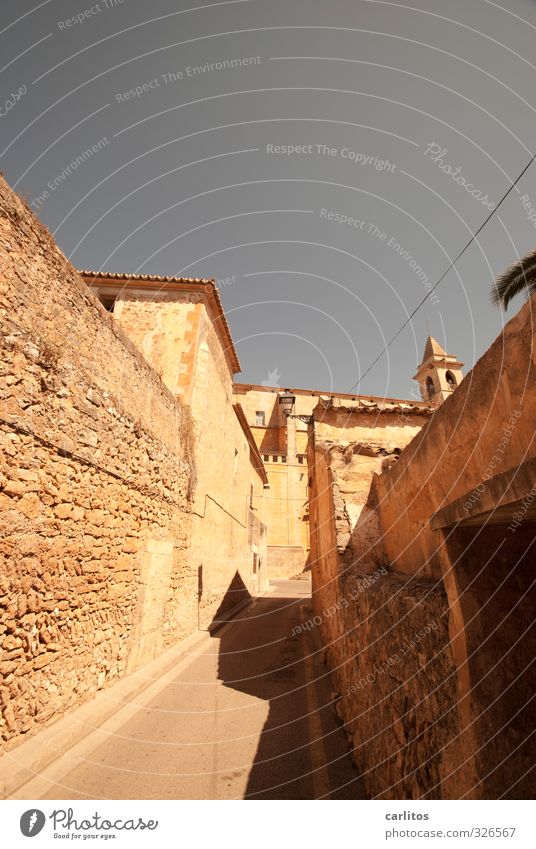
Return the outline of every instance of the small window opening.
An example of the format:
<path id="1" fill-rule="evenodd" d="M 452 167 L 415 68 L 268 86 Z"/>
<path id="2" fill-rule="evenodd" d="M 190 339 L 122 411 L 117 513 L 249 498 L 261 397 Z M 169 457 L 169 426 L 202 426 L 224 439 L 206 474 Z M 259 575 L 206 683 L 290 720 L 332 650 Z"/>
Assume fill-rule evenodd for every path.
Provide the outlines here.
<path id="1" fill-rule="evenodd" d="M 265 412 L 263 411 L 256 411 L 255 416 L 255 422 L 256 426 L 263 427 L 265 426 Z"/>
<path id="2" fill-rule="evenodd" d="M 108 310 L 109 314 L 114 312 L 114 307 L 116 299 L 116 295 L 111 295 L 106 293 L 102 293 L 98 296 L 100 302 L 107 312 Z"/>

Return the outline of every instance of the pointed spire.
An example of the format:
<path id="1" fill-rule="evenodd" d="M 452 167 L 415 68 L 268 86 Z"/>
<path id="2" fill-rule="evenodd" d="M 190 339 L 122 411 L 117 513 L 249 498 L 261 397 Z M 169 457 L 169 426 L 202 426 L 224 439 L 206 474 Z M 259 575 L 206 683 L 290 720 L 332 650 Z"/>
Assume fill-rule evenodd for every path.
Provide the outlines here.
<path id="1" fill-rule="evenodd" d="M 426 341 L 423 358 L 414 377 L 419 383 L 422 400 L 428 401 L 433 406 L 437 406 L 450 396 L 463 378 L 461 369 L 463 365 L 456 357 L 447 353 L 434 337 L 429 334 Z"/>
<path id="2" fill-rule="evenodd" d="M 422 363 L 423 362 L 432 357 L 437 356 L 443 357 L 448 356 L 446 351 L 442 348 L 436 339 L 430 335 L 429 335 L 426 342 Z"/>

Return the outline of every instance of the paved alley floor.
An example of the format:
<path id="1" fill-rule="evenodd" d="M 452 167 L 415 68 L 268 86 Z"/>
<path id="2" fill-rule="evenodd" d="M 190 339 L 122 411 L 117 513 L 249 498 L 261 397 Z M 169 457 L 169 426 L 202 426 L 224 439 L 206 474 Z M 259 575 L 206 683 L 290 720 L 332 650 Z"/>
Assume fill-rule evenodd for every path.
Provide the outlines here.
<path id="1" fill-rule="evenodd" d="M 136 704 L 127 705 L 17 792 L 15 798 L 38 799 L 277 799 L 362 798 L 360 784 L 347 751 L 346 738 L 330 703 L 332 687 L 319 644 L 311 633 L 293 634 L 293 629 L 311 616 L 309 578 L 273 583 L 270 593 L 258 598 L 212 637 L 207 634 L 184 660 L 135 699 Z"/>

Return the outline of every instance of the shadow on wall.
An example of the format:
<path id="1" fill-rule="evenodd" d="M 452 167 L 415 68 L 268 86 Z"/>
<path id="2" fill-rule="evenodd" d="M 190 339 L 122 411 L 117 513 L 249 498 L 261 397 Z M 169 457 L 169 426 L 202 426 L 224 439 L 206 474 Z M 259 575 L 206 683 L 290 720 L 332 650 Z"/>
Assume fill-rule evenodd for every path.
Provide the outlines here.
<path id="1" fill-rule="evenodd" d="M 254 619 L 248 631 L 248 643 L 237 645 L 233 628 L 223 632 L 220 645 L 218 678 L 228 687 L 269 703 L 269 712 L 251 768 L 244 799 L 316 799 L 326 796 L 333 799 L 350 799 L 363 798 L 356 772 L 351 765 L 344 736 L 336 720 L 331 699 L 329 675 L 309 635 L 292 632 L 302 621 L 300 608 L 301 598 L 261 597 L 253 609 Z M 237 736 L 248 733 L 246 724 L 243 729 L 238 729 Z M 247 724 L 247 710 L 243 722 Z"/>
<path id="2" fill-rule="evenodd" d="M 204 594 L 203 575 L 203 563 L 198 568 L 198 593 L 199 615 L 199 627 L 204 629 L 211 630 L 218 627 L 222 622 L 226 621 L 230 613 L 237 607 L 253 598 L 251 594 L 238 571 L 236 571 L 230 584 L 225 592 L 217 609 L 210 619 L 209 624 L 203 624 L 205 620 L 204 611 L 204 606 L 209 607 L 212 600 L 211 594 L 207 598 Z"/>
<path id="3" fill-rule="evenodd" d="M 403 666 L 390 669 L 388 674 L 375 681 L 376 695 L 390 696 L 393 720 L 373 701 L 366 700 L 366 687 L 349 687 L 342 656 L 332 657 L 341 690 L 346 689 L 345 714 L 348 722 L 365 710 L 360 727 L 373 737 L 383 727 L 379 740 L 385 739 L 384 753 L 400 742 L 415 771 L 414 779 L 423 777 L 419 792 L 426 792 L 426 782 L 445 798 L 459 798 L 462 793 L 485 799 L 505 798 L 532 799 L 534 786 L 534 737 L 536 726 L 536 591 L 533 565 L 536 536 L 536 521 L 527 519 L 517 527 L 507 524 L 449 527 L 442 538 L 452 567 L 450 585 L 456 588 L 456 597 L 450 597 L 453 621 L 462 624 L 453 639 L 442 626 L 442 662 L 430 652 L 426 642 L 421 647 L 424 675 L 412 668 L 413 658 L 406 653 Z M 428 622 L 420 616 L 422 587 L 429 583 L 428 600 L 443 595 L 443 581 L 390 574 L 382 586 L 397 580 L 403 581 L 403 593 L 373 602 L 377 587 L 368 587 L 352 609 L 357 619 L 367 621 L 372 613 L 371 630 L 366 625 L 358 644 L 347 646 L 346 656 L 355 655 L 356 679 L 365 681 L 368 669 L 382 669 L 387 659 L 400 656 L 399 646 L 411 637 L 404 624 L 406 601 L 414 598 L 410 619 L 417 634 Z M 342 568 L 337 581 L 337 598 L 348 598 L 351 576 L 364 575 L 372 568 L 382 567 L 382 549 L 374 543 L 381 536 L 376 514 L 377 496 L 373 478 L 369 496 L 340 560 Z M 419 775 L 419 763 L 427 763 L 429 753 L 449 745 L 448 735 L 441 740 L 433 731 L 433 721 L 441 720 L 437 728 L 443 733 L 447 718 L 452 745 L 439 772 Z M 402 779 L 405 770 L 398 764 L 375 786 L 367 775 L 367 789 L 376 792 L 392 783 L 396 792 L 412 795 L 417 781 Z M 422 700 L 415 711 L 399 707 L 389 688 L 401 668 L 406 678 L 398 682 L 403 696 L 421 694 Z M 417 727 L 429 734 L 427 748 L 420 745 L 419 735 L 408 736 L 406 726 L 414 713 Z M 433 710 L 425 694 L 432 683 L 437 687 Z M 445 597 L 443 613 L 438 617 L 439 606 L 430 620 L 437 623 L 447 611 Z M 391 738 L 397 725 L 404 730 L 398 741 Z M 367 769 L 370 750 L 362 754 L 360 762 Z M 449 691 L 454 709 L 451 716 L 446 713 Z M 416 675 L 422 690 L 413 686 L 412 675 Z M 474 764 L 467 759 L 468 751 L 474 752 Z M 338 632 L 329 632 L 329 640 L 336 640 Z M 451 689 L 457 675 L 458 691 Z M 401 784 L 394 784 L 397 769 Z M 375 770 L 374 783 L 380 772 Z M 440 633 L 434 626 L 435 638 Z"/>
<path id="4" fill-rule="evenodd" d="M 445 544 L 454 567 L 458 599 L 454 603 L 464 624 L 462 639 L 452 641 L 458 668 L 467 668 L 469 690 L 463 701 L 464 712 L 474 738 L 475 766 L 479 781 L 478 792 L 482 798 L 532 799 L 534 794 L 536 709 L 536 594 L 534 568 L 536 521 L 526 521 L 513 533 L 506 524 L 456 528 L 446 535 Z"/>
<path id="5" fill-rule="evenodd" d="M 353 528 L 349 527 L 349 540 L 341 557 L 346 569 L 357 575 L 366 575 L 377 568 L 387 565 L 381 545 L 381 534 L 378 517 L 377 508 L 378 499 L 376 482 L 378 478 L 378 474 L 373 474 L 366 500 Z M 390 465 L 397 461 L 398 454 L 393 458 L 389 458 Z"/>
<path id="6" fill-rule="evenodd" d="M 280 419 L 279 404 L 275 404 L 272 409 L 268 420 L 266 423 L 266 429 L 263 435 L 259 448 L 261 454 L 267 454 L 278 453 L 285 450 L 286 438 L 286 430 Z"/>
<path id="7" fill-rule="evenodd" d="M 447 596 L 441 580 L 395 573 L 385 562 L 377 513 L 377 477 L 373 475 L 367 491 L 365 480 L 359 488 L 359 502 L 347 476 L 344 494 L 341 476 L 332 509 L 332 533 L 324 539 L 321 557 L 313 565 L 314 607 L 336 690 L 341 694 L 341 709 L 347 732 L 368 798 L 398 799 L 445 798 L 442 786 L 443 777 L 454 772 L 461 759 L 458 735 L 455 668 L 449 642 Z M 451 794 L 457 799 L 461 793 L 456 786 Z"/>

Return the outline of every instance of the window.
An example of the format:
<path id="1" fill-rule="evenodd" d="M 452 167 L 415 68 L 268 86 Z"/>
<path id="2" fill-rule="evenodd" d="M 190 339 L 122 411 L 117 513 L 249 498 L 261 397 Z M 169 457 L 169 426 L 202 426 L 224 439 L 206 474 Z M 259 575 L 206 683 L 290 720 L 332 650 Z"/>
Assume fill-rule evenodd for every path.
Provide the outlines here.
<path id="1" fill-rule="evenodd" d="M 435 389 L 433 381 L 431 377 L 426 378 L 426 389 L 427 395 L 429 400 L 432 400 L 435 394 Z"/>
<path id="2" fill-rule="evenodd" d="M 108 312 L 113 313 L 116 297 L 116 295 L 112 295 L 107 293 L 98 293 L 99 300 L 102 305 Z"/>
<path id="3" fill-rule="evenodd" d="M 453 390 L 456 386 L 457 385 L 456 380 L 452 372 L 451 371 L 447 371 L 445 377 L 450 389 Z"/>
<path id="4" fill-rule="evenodd" d="M 264 427 L 265 425 L 265 412 L 263 411 L 256 411 L 255 416 L 255 425 L 259 427 Z"/>
<path id="5" fill-rule="evenodd" d="M 263 455 L 263 458 L 265 462 L 268 462 L 269 460 L 269 455 Z"/>

